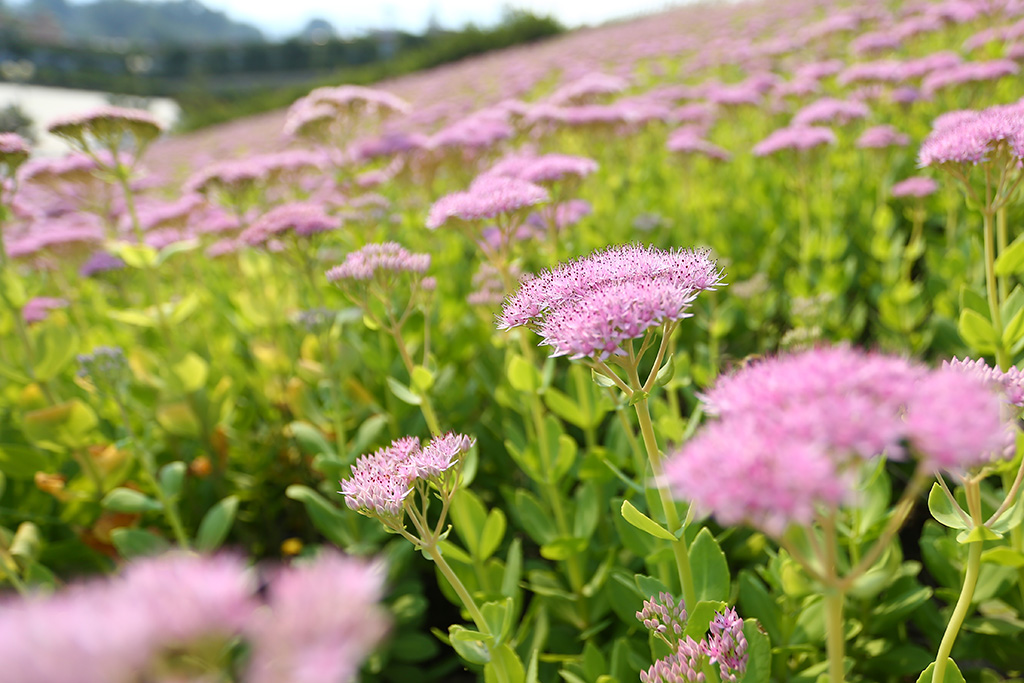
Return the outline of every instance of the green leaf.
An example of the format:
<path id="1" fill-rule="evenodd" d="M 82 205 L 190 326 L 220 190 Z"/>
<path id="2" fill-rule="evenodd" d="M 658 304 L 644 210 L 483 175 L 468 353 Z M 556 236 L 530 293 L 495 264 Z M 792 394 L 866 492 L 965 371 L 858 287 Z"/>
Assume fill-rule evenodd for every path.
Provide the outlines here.
<path id="1" fill-rule="evenodd" d="M 186 463 L 179 461 L 175 461 L 162 467 L 158 476 L 159 485 L 165 496 L 169 499 L 174 500 L 180 495 L 183 488 L 184 479 L 187 469 Z"/>
<path id="2" fill-rule="evenodd" d="M 75 358 L 79 348 L 79 341 L 77 335 L 67 330 L 61 330 L 48 325 L 38 337 L 38 359 L 34 367 L 35 376 L 38 381 L 45 382 L 57 377 L 71 362 Z"/>
<path id="3" fill-rule="evenodd" d="M 515 491 L 514 502 L 515 511 L 520 523 L 534 541 L 541 545 L 551 542 L 557 535 L 553 521 L 545 511 L 537 498 L 531 493 L 523 489 L 519 489 Z"/>
<path id="4" fill-rule="evenodd" d="M 422 398 L 414 393 L 410 388 L 399 382 L 389 375 L 386 379 L 388 385 L 392 392 L 397 398 L 405 403 L 418 406 L 422 403 Z"/>
<path id="5" fill-rule="evenodd" d="M 934 483 L 929 493 L 928 500 L 928 507 L 933 517 L 941 524 L 947 527 L 957 529 L 966 529 L 970 526 L 957 511 L 958 506 L 954 507 L 954 504 L 949 497 L 938 483 Z"/>
<path id="6" fill-rule="evenodd" d="M 707 528 L 702 528 L 689 548 L 691 568 L 694 580 L 697 600 L 727 600 L 729 595 L 730 574 L 726 558 L 715 538 Z"/>
<path id="7" fill-rule="evenodd" d="M 1001 340 L 1001 334 L 995 330 L 990 321 L 972 309 L 966 309 L 961 312 L 958 324 L 958 330 L 965 343 L 973 349 L 981 353 L 993 353 Z"/>
<path id="8" fill-rule="evenodd" d="M 1019 526 L 1024 520 L 1024 497 L 1018 496 L 1017 500 L 1006 510 L 1001 515 L 991 526 L 992 531 L 1001 534 Z"/>
<path id="9" fill-rule="evenodd" d="M 739 683 L 769 683 L 771 668 L 771 644 L 768 636 L 760 627 L 756 619 L 745 619 L 743 630 L 748 646 L 747 652 L 748 656 L 747 671 L 741 679 Z"/>
<path id="10" fill-rule="evenodd" d="M 94 427 L 98 424 L 98 420 L 92 408 L 76 399 L 24 414 L 23 422 L 24 433 L 29 439 L 41 445 L 74 448 L 87 446 L 91 440 L 89 436 Z"/>
<path id="11" fill-rule="evenodd" d="M 506 528 L 506 517 L 503 511 L 499 508 L 494 508 L 490 510 L 480 537 L 479 550 L 479 560 L 487 560 L 498 548 L 503 540 Z"/>
<path id="12" fill-rule="evenodd" d="M 1005 566 L 1017 568 L 1024 567 L 1024 553 L 1014 549 L 1005 546 L 987 550 L 982 553 L 980 561 Z"/>
<path id="13" fill-rule="evenodd" d="M 333 448 L 319 429 L 309 423 L 300 421 L 293 421 L 287 427 L 288 431 L 298 444 L 303 454 L 315 456 L 323 454 L 336 455 Z"/>
<path id="14" fill-rule="evenodd" d="M 11 307 L 20 311 L 27 302 L 28 298 L 23 282 L 16 268 L 0 268 L 0 297 L 6 300 Z"/>
<path id="15" fill-rule="evenodd" d="M 208 375 L 209 367 L 207 362 L 195 353 L 189 352 L 182 360 L 173 366 L 174 375 L 179 380 L 182 390 L 186 393 L 191 393 L 197 391 L 205 386 Z"/>
<path id="16" fill-rule="evenodd" d="M 962 544 L 966 544 L 997 540 L 1002 538 L 1001 534 L 996 533 L 984 526 L 976 527 L 969 530 L 961 531 L 957 536 L 957 541 Z"/>
<path id="17" fill-rule="evenodd" d="M 587 482 L 579 487 L 576 492 L 576 507 L 573 528 L 573 536 L 581 538 L 590 538 L 595 532 L 599 519 L 601 504 L 597 485 L 591 482 Z"/>
<path id="18" fill-rule="evenodd" d="M 995 261 L 995 273 L 999 276 L 1006 276 L 1024 272 L 1024 235 L 1021 235 L 1005 248 Z"/>
<path id="19" fill-rule="evenodd" d="M 597 372 L 596 370 L 591 370 L 593 381 L 600 386 L 607 388 L 616 386 L 615 381 L 602 373 Z"/>
<path id="20" fill-rule="evenodd" d="M 575 440 L 570 436 L 566 434 L 558 434 L 556 457 L 553 467 L 553 471 L 549 473 L 551 483 L 556 483 L 562 479 L 569 471 L 575 462 L 578 451 L 578 446 Z"/>
<path id="21" fill-rule="evenodd" d="M 553 387 L 549 387 L 543 394 L 544 400 L 550 410 L 564 420 L 569 423 L 581 428 L 586 428 L 592 426 L 589 418 L 575 401 L 563 392 Z"/>
<path id="22" fill-rule="evenodd" d="M 102 507 L 113 512 L 132 513 L 140 513 L 163 510 L 163 506 L 159 501 L 150 497 L 145 494 L 135 490 L 122 487 L 118 487 L 108 492 L 101 502 Z"/>
<path id="23" fill-rule="evenodd" d="M 481 557 L 481 541 L 488 518 L 488 512 L 478 496 L 469 489 L 460 488 L 453 496 L 449 510 L 450 518 L 456 532 L 471 555 L 481 560 L 486 558 Z"/>
<path id="24" fill-rule="evenodd" d="M 8 548 L 9 554 L 20 560 L 23 566 L 38 561 L 41 545 L 41 541 L 38 527 L 33 522 L 21 522 Z"/>
<path id="25" fill-rule="evenodd" d="M 513 354 L 510 359 L 507 371 L 507 376 L 512 387 L 518 391 L 529 393 L 535 393 L 541 385 L 542 378 L 538 369 L 531 363 L 518 354 Z"/>
<path id="26" fill-rule="evenodd" d="M 197 239 L 189 239 L 173 243 L 161 249 L 154 265 L 159 266 L 166 262 L 171 257 L 177 254 L 190 252 L 195 250 L 201 246 L 201 241 Z"/>
<path id="27" fill-rule="evenodd" d="M 206 514 L 201 522 L 196 535 L 195 548 L 200 552 L 212 552 L 221 546 L 231 528 L 238 508 L 239 500 L 237 496 L 230 495 L 215 504 Z"/>
<path id="28" fill-rule="evenodd" d="M 587 539 L 567 537 L 561 537 L 540 547 L 540 555 L 546 559 L 553 561 L 561 561 L 582 553 L 587 549 L 588 543 Z"/>
<path id="29" fill-rule="evenodd" d="M 459 625 L 451 625 L 449 629 L 449 636 L 451 645 L 462 658 L 471 664 L 484 665 L 490 661 L 490 654 L 481 634 Z"/>
<path id="30" fill-rule="evenodd" d="M 112 543 L 122 557 L 129 559 L 145 556 L 151 556 L 160 554 L 171 548 L 166 540 L 150 532 L 138 529 L 122 527 L 113 530 L 110 535 Z"/>
<path id="31" fill-rule="evenodd" d="M 523 563 L 522 541 L 518 537 L 513 539 L 509 546 L 502 578 L 500 594 L 506 597 L 515 597 L 522 577 Z"/>
<path id="32" fill-rule="evenodd" d="M 109 308 L 106 312 L 107 316 L 117 321 L 140 327 L 155 327 L 157 324 L 157 319 L 154 314 L 147 310 L 133 309 L 126 309 L 118 310 Z"/>
<path id="33" fill-rule="evenodd" d="M 1024 335 L 1024 308 L 1020 308 L 1014 315 L 1005 326 L 1001 337 L 1003 346 L 1007 348 L 1013 347 Z"/>
<path id="34" fill-rule="evenodd" d="M 0 443 L 0 471 L 13 479 L 32 479 L 36 472 L 45 470 L 48 465 L 48 459 L 44 451 L 30 445 L 22 444 Z"/>
<path id="35" fill-rule="evenodd" d="M 526 674 L 522 663 L 515 651 L 505 643 L 492 649 L 490 655 L 492 660 L 484 666 L 485 683 L 524 683 Z"/>
<path id="36" fill-rule="evenodd" d="M 185 401 L 180 401 L 159 406 L 156 412 L 157 423 L 168 433 L 176 436 L 195 437 L 199 435 L 200 429 L 200 423 L 189 403 Z"/>
<path id="37" fill-rule="evenodd" d="M 634 507 L 628 500 L 624 500 L 620 509 L 621 516 L 630 524 L 640 530 L 645 532 L 653 537 L 674 542 L 677 540 L 675 536 L 659 524 Z"/>
<path id="38" fill-rule="evenodd" d="M 697 641 L 703 640 L 713 619 L 715 614 L 722 611 L 726 608 L 726 603 L 722 601 L 702 601 L 697 602 L 692 609 L 688 609 L 688 618 L 684 634 L 691 637 Z"/>
<path id="39" fill-rule="evenodd" d="M 488 627 L 488 632 L 494 639 L 495 645 L 503 642 L 510 629 L 515 616 L 513 606 L 513 599 L 509 597 L 502 600 L 486 602 L 480 606 L 480 610 Z"/>
<path id="40" fill-rule="evenodd" d="M 344 548 L 353 544 L 353 540 L 346 526 L 346 519 L 342 512 L 332 505 L 316 491 L 306 486 L 296 484 L 288 487 L 284 492 L 287 497 L 302 503 L 315 527 L 329 540 L 337 546 Z"/>
<path id="41" fill-rule="evenodd" d="M 413 388 L 418 394 L 423 395 L 427 393 L 433 386 L 435 379 L 434 375 L 430 370 L 423 366 L 414 366 L 411 376 L 411 383 Z"/>
<path id="42" fill-rule="evenodd" d="M 122 241 L 108 241 L 105 246 L 108 252 L 118 257 L 126 263 L 129 267 L 139 269 L 147 269 L 157 264 L 158 254 L 157 249 L 145 243 L 141 244 Z"/>
<path id="43" fill-rule="evenodd" d="M 933 662 L 925 669 L 917 680 L 917 683 L 965 683 L 965 679 L 956 664 L 952 659 L 948 659 L 945 673 L 941 682 L 933 682 L 933 674 L 936 663 Z"/>

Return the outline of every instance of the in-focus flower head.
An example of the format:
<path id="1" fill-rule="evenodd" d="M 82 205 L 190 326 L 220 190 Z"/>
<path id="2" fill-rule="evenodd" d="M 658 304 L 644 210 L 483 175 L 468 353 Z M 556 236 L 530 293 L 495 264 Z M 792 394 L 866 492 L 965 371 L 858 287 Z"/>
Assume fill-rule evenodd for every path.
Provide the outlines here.
<path id="1" fill-rule="evenodd" d="M 677 602 L 671 594 L 662 592 L 657 596 L 644 601 L 642 610 L 636 612 L 636 618 L 650 631 L 671 643 L 675 643 L 682 639 L 688 617 L 683 600 Z"/>
<path id="2" fill-rule="evenodd" d="M 705 683 L 706 677 L 701 670 L 708 656 L 703 643 L 695 641 L 688 636 L 679 642 L 674 653 L 665 658 L 657 660 L 649 669 L 640 672 L 640 683 Z"/>
<path id="3" fill-rule="evenodd" d="M 743 631 L 744 623 L 733 607 L 724 612 L 716 613 L 709 626 L 710 637 L 708 638 L 706 650 L 709 657 L 709 663 L 719 665 L 721 680 L 725 682 L 734 683 L 746 672 L 748 660 L 748 644 Z"/>
<path id="4" fill-rule="evenodd" d="M 553 355 L 569 355 L 574 358 L 590 356 L 601 359 L 622 352 L 620 345 L 627 340 L 643 335 L 650 328 L 689 316 L 686 309 L 699 291 L 716 289 L 723 276 L 705 250 L 664 250 L 636 245 L 626 245 L 610 248 L 564 264 L 522 283 L 518 291 L 509 296 L 498 319 L 498 329 L 529 325 L 541 335 L 542 343 L 553 346 Z"/>
<path id="5" fill-rule="evenodd" d="M 434 203 L 430 210 L 426 224 L 428 228 L 435 229 L 445 224 L 452 219 L 459 219 L 463 221 L 475 221 L 491 219 L 504 214 L 510 214 L 549 200 L 550 196 L 544 188 L 529 182 L 510 177 L 485 175 L 477 178 L 467 191 L 446 195 Z"/>
<path id="6" fill-rule="evenodd" d="M 459 434 L 449 433 L 432 439 L 426 446 L 421 448 L 419 439 L 415 437 L 404 437 L 377 451 L 360 457 L 352 467 L 350 477 L 341 481 L 341 490 L 348 508 L 400 523 L 404 513 L 404 506 L 417 480 L 428 481 L 440 486 L 454 487 L 457 482 L 447 474 L 476 441 L 472 438 Z"/>

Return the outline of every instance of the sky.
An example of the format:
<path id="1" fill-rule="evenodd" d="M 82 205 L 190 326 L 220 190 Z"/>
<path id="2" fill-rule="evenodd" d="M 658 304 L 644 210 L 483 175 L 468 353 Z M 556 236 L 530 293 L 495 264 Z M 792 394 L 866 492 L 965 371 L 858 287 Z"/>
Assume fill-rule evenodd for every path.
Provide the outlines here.
<path id="1" fill-rule="evenodd" d="M 325 18 L 342 34 L 351 34 L 374 28 L 394 28 L 416 33 L 424 31 L 433 16 L 443 28 L 458 28 L 471 21 L 481 26 L 499 22 L 504 7 L 527 9 L 539 14 L 550 14 L 567 26 L 591 25 L 644 12 L 657 11 L 675 3 L 665 0 L 361 0 L 202 0 L 203 4 L 211 8 L 223 11 L 236 20 L 254 24 L 272 38 L 280 38 L 296 33 L 312 18 Z"/>

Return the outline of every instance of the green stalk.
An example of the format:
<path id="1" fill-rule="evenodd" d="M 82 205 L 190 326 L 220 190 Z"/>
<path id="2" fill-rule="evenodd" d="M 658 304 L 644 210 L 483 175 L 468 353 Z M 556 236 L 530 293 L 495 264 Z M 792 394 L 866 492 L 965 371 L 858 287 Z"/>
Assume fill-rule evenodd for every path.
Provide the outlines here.
<path id="1" fill-rule="evenodd" d="M 936 657 L 932 681 L 943 682 L 948 660 L 957 636 L 970 609 L 980 572 L 983 542 L 975 542 L 969 544 L 965 576 L 961 592 L 940 643 Z M 982 526 L 980 492 L 980 485 L 977 480 L 967 479 L 964 485 L 969 511 L 976 528 Z"/>
<path id="2" fill-rule="evenodd" d="M 845 676 L 845 632 L 843 618 L 843 612 L 845 593 L 838 579 L 838 542 L 835 517 L 832 513 L 822 519 L 822 525 L 825 535 L 825 544 L 823 560 L 825 584 L 826 636 L 826 648 L 829 664 L 829 683 L 843 683 Z"/>
<path id="3" fill-rule="evenodd" d="M 658 491 L 669 532 L 675 534 L 683 529 L 678 516 L 675 504 L 666 488 L 662 484 L 664 470 L 650 415 L 647 398 L 643 398 L 634 403 L 644 443 L 652 469 L 654 480 L 658 487 Z M 681 587 L 685 604 L 691 606 L 696 604 L 696 592 L 684 534 L 680 534 L 681 538 L 671 543 L 673 554 L 675 558 Z"/>
<path id="4" fill-rule="evenodd" d="M 428 427 L 433 436 L 440 436 L 442 432 L 430 398 L 427 392 L 423 392 L 420 396 L 420 408 Z M 411 383 L 415 366 L 403 338 L 399 327 L 393 327 L 388 330 L 394 339 L 398 348 L 400 355 L 408 373 Z"/>
<path id="5" fill-rule="evenodd" d="M 1006 204 L 1005 203 L 996 211 L 996 232 L 997 252 L 1000 256 L 1005 252 L 1008 245 L 1007 223 Z M 1005 301 L 1008 294 L 1008 285 L 1006 276 L 1000 276 L 998 279 L 998 286 L 999 302 Z"/>
<path id="6" fill-rule="evenodd" d="M 997 364 L 1001 370 L 1006 371 L 1009 366 L 1009 358 L 1001 340 L 1003 329 L 1000 306 L 1001 299 L 998 294 L 995 270 L 995 238 L 993 224 L 993 213 L 987 209 L 983 211 L 983 222 L 986 288 L 992 325 L 1000 339 L 997 343 L 995 352 Z"/>
<path id="7" fill-rule="evenodd" d="M 444 558 L 440 550 L 435 543 L 420 546 L 427 553 L 444 576 L 465 606 L 478 630 L 484 634 L 489 634 L 489 627 L 472 596 Z M 499 634 L 490 634 L 495 636 Z"/>
<path id="8" fill-rule="evenodd" d="M 843 605 L 844 595 L 841 591 L 830 589 L 824 595 L 826 615 L 826 646 L 829 663 L 829 683 L 843 683 L 845 676 L 844 662 L 845 652 L 845 637 L 843 619 Z"/>
<path id="9" fill-rule="evenodd" d="M 189 550 L 190 542 L 180 517 L 176 502 L 167 497 L 157 478 L 156 467 L 152 454 L 148 450 L 136 436 L 132 427 L 125 405 L 120 398 L 115 398 L 126 430 L 137 449 L 142 470 L 148 482 L 154 490 L 157 498 L 161 504 L 166 518 L 178 544 L 182 549 Z"/>

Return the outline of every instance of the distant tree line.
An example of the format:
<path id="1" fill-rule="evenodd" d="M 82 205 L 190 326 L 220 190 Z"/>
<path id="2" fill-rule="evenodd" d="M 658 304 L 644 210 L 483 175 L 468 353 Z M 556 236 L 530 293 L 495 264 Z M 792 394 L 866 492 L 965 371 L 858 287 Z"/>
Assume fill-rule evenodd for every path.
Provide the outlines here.
<path id="1" fill-rule="evenodd" d="M 378 32 L 348 40 L 329 36 L 317 41 L 295 37 L 279 43 L 258 42 L 200 46 L 166 44 L 145 49 L 106 49 L 76 45 L 64 45 L 35 41 L 5 25 L 0 28 L 0 59 L 28 59 L 35 65 L 34 84 L 106 90 L 130 95 L 175 97 L 183 109 L 186 129 L 283 106 L 317 84 L 366 83 L 447 63 L 477 54 L 555 35 L 565 29 L 554 19 L 520 11 L 508 11 L 498 25 L 487 29 L 470 25 L 459 31 L 433 30 L 421 35 L 398 31 Z"/>

